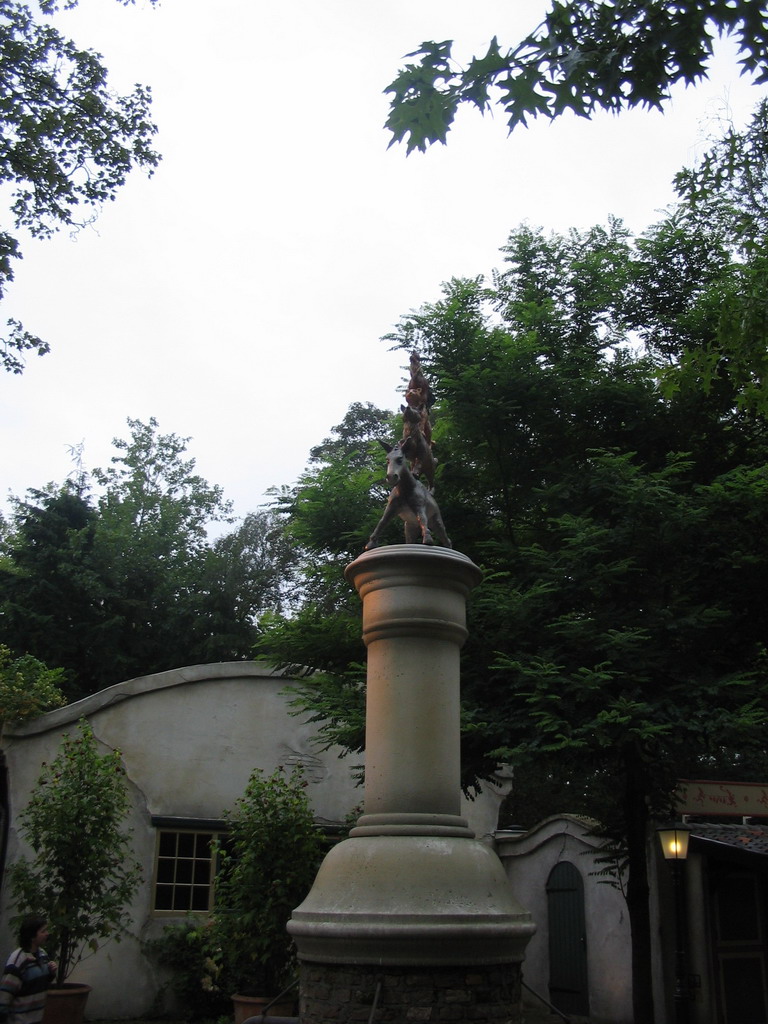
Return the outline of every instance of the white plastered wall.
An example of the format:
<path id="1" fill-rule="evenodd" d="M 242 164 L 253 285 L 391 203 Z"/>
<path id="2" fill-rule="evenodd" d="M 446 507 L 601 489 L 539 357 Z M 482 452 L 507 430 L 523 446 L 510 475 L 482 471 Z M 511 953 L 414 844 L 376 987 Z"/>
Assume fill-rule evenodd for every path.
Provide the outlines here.
<path id="1" fill-rule="evenodd" d="M 341 823 L 363 800 L 363 789 L 356 785 L 354 768 L 363 759 L 358 755 L 344 756 L 338 747 L 322 752 L 315 741 L 316 726 L 291 713 L 285 690 L 293 681 L 251 661 L 185 667 L 123 682 L 68 706 L 49 713 L 23 727 L 6 732 L 3 740 L 10 785 L 10 824 L 6 865 L 27 852 L 15 826 L 16 815 L 27 803 L 43 764 L 56 758 L 63 734 L 75 732 L 79 718 L 86 716 L 103 751 L 120 749 L 125 763 L 132 804 L 130 819 L 136 857 L 144 868 L 145 878 L 130 908 L 131 932 L 120 944 L 111 942 L 78 967 L 73 979 L 93 985 L 86 1014 L 91 1019 L 143 1016 L 156 1009 L 161 978 L 142 950 L 142 942 L 159 934 L 170 919 L 152 914 L 152 878 L 157 830 L 151 824 L 152 816 L 217 819 L 241 796 L 254 767 L 269 773 L 278 765 L 303 764 L 309 785 L 308 792 L 316 818 L 323 823 Z M 493 829 L 500 797 L 490 789 L 475 801 L 462 803 L 462 813 L 482 836 Z M 9 924 L 8 890 L 4 882 L 0 923 L 0 956 L 6 956 L 16 943 Z"/>
<path id="2" fill-rule="evenodd" d="M 526 833 L 497 833 L 497 851 L 504 865 L 516 896 L 531 913 L 537 929 L 527 948 L 522 980 L 546 999 L 549 993 L 549 940 L 546 883 L 553 868 L 562 861 L 569 861 L 581 875 L 584 885 L 585 917 L 591 1024 L 632 1024 L 631 951 L 631 933 L 625 899 L 622 893 L 593 874 L 603 868 L 596 861 L 601 841 L 590 834 L 589 823 L 572 815 L 550 817 Z M 524 993 L 524 1000 L 535 1005 L 535 1000 Z"/>

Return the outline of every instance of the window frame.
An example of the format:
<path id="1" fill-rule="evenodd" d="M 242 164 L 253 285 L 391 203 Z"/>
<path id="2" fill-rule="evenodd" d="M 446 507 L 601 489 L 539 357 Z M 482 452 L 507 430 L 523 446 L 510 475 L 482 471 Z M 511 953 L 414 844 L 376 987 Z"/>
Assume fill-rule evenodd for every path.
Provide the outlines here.
<path id="1" fill-rule="evenodd" d="M 193 915 L 205 916 L 212 911 L 214 903 L 214 885 L 218 867 L 216 859 L 211 852 L 208 858 L 199 857 L 197 846 L 197 836 L 210 836 L 210 845 L 223 838 L 228 834 L 225 821 L 221 819 L 198 819 L 162 816 L 153 816 L 150 821 L 155 831 L 155 841 L 152 880 L 150 913 L 157 918 L 178 918 Z M 183 908 L 158 908 L 158 887 L 170 886 L 172 905 L 178 888 L 184 886 L 190 888 L 190 906 Z M 192 896 L 195 887 L 209 890 L 206 908 L 194 908 Z M 179 841 L 182 836 L 193 837 L 193 848 L 190 856 L 179 856 Z M 173 856 L 161 855 L 161 845 L 167 835 L 175 836 L 175 852 Z M 161 864 L 163 860 L 173 863 L 173 881 L 159 881 Z M 207 880 L 203 883 L 196 881 L 195 864 L 203 863 L 206 858 L 209 862 Z M 190 879 L 178 880 L 177 875 L 180 862 L 190 862 Z"/>

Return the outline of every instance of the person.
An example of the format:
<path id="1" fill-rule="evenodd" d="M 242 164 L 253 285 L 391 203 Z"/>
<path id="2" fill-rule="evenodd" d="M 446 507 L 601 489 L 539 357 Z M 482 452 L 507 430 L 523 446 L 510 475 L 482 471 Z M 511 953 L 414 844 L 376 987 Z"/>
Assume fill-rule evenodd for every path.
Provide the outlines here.
<path id="1" fill-rule="evenodd" d="M 57 965 L 49 959 L 42 945 L 48 938 L 47 920 L 40 915 L 28 915 L 22 920 L 19 930 L 19 948 L 12 952 L 6 964 L 0 986 L 0 1024 L 38 1024 L 42 1021 L 47 991 L 56 973 Z"/>

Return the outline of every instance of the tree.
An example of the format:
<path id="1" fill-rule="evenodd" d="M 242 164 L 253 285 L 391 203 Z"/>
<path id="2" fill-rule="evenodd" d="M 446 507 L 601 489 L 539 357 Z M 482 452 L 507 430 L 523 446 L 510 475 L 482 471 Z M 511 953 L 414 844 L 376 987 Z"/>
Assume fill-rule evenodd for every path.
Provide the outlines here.
<path id="1" fill-rule="evenodd" d="M 348 662 L 350 634 L 343 618 L 345 609 L 360 607 L 343 578 L 343 569 L 362 549 L 361 530 L 372 530 L 378 520 L 377 507 L 385 501 L 387 493 L 378 438 L 387 439 L 396 428 L 396 417 L 369 404 L 352 403 L 341 423 L 332 428 L 331 435 L 311 450 L 308 466 L 295 486 L 274 495 L 276 510 L 283 519 L 286 539 L 298 554 L 291 585 L 300 597 L 298 610 L 289 617 L 270 617 L 262 624 L 270 630 L 281 629 L 294 654 L 288 661 L 299 672 L 308 662 L 302 660 L 302 652 L 314 652 L 312 662 L 315 667 L 338 668 Z M 327 623 L 329 611 L 334 613 L 335 626 Z M 260 639 L 255 650 L 261 650 Z"/>
<path id="2" fill-rule="evenodd" d="M 10 210 L 16 231 L 28 231 L 34 238 L 48 238 L 62 226 L 77 227 L 115 197 L 133 167 L 146 168 L 151 175 L 160 158 L 151 145 L 157 129 L 150 119 L 151 92 L 147 87 L 137 85 L 129 95 L 116 95 L 109 89 L 107 71 L 98 54 L 80 48 L 40 17 L 77 6 L 77 0 L 39 0 L 35 3 L 0 0 L 0 57 L 3 67 L 0 95 L 3 144 L 0 148 L 0 182 L 8 187 L 12 200 Z M 47 353 L 49 344 L 26 330 L 20 322 L 10 319 L 8 335 L 0 341 L 0 366 L 13 373 L 23 373 L 25 352 Z M 13 263 L 22 256 L 18 235 L 6 230 L 0 231 L 0 300 L 14 277 Z"/>
<path id="3" fill-rule="evenodd" d="M 388 436 L 393 428 L 393 415 L 369 403 L 354 402 L 350 406 L 341 423 L 332 428 L 330 437 L 311 449 L 309 459 L 310 464 L 317 466 L 325 464 L 343 464 L 349 471 L 370 467 L 371 443 Z"/>
<path id="4" fill-rule="evenodd" d="M 768 521 L 765 466 L 725 473 L 710 484 L 691 485 L 692 465 L 671 455 L 668 468 L 652 472 L 632 455 L 596 451 L 580 470 L 549 486 L 541 497 L 546 519 L 502 569 L 508 579 L 490 580 L 479 597 L 475 635 L 481 640 L 485 622 L 492 626 L 497 655 L 483 686 L 476 685 L 486 723 L 490 713 L 489 690 L 497 695 L 493 721 L 485 736 L 498 727 L 500 744 L 490 755 L 534 770 L 564 752 L 576 779 L 613 780 L 612 790 L 603 784 L 591 809 L 606 833 L 625 848 L 629 869 L 626 893 L 632 929 L 636 1019 L 651 1020 L 647 998 L 651 944 L 645 847 L 653 819 L 672 815 L 676 779 L 691 776 L 749 778 L 749 768 L 766 771 L 764 732 L 768 691 L 764 662 L 766 627 L 753 567 L 768 564 L 768 547 L 752 536 L 753 523 Z"/>
<path id="5" fill-rule="evenodd" d="M 230 504 L 224 501 L 221 487 L 209 485 L 203 478 L 194 474 L 195 460 L 182 458 L 190 438 L 181 438 L 174 434 L 164 435 L 158 433 L 159 423 L 152 416 L 148 424 L 129 418 L 130 440 L 115 438 L 113 443 L 118 452 L 107 469 L 95 469 L 92 474 L 96 483 L 104 489 L 99 504 L 101 514 L 116 524 L 132 524 L 139 528 L 152 528 L 162 535 L 165 548 L 163 557 L 171 558 L 190 553 L 204 545 L 209 521 L 227 520 L 231 511 Z"/>
<path id="6" fill-rule="evenodd" d="M 599 109 L 615 112 L 639 106 L 661 109 L 676 81 L 692 85 L 706 76 L 715 33 L 731 34 L 736 38 L 744 71 L 752 73 L 759 84 L 768 80 L 768 28 L 764 16 L 764 5 L 758 0 L 698 0 L 670 3 L 664 0 L 554 0 L 542 24 L 512 48 L 503 48 L 494 36 L 484 56 L 473 57 L 464 70 L 453 63 L 452 41 L 426 42 L 408 56 L 419 60 L 405 65 L 386 90 L 392 97 L 386 126 L 392 133 L 392 142 L 406 141 L 408 153 L 438 141 L 444 144 L 460 104 L 467 103 L 486 113 L 494 103 L 505 111 L 510 131 L 539 115 L 553 119 L 568 111 L 587 118 Z"/>
<path id="7" fill-rule="evenodd" d="M 715 322 L 715 330 L 704 337 L 692 337 L 687 345 L 679 364 L 666 372 L 663 379 L 667 390 L 683 387 L 700 387 L 709 392 L 726 379 L 736 388 L 739 406 L 764 415 L 768 412 L 768 306 L 765 299 L 768 284 L 768 102 L 760 101 L 746 129 L 738 130 L 730 123 L 695 167 L 685 169 L 676 176 L 675 187 L 680 201 L 676 213 L 680 234 L 698 239 L 698 244 L 708 247 L 711 252 L 730 257 L 727 278 L 720 274 L 714 289 L 706 287 L 707 279 L 702 283 L 699 309 Z"/>
<path id="8" fill-rule="evenodd" d="M 206 659 L 201 652 L 209 646 L 202 590 L 208 567 L 207 527 L 214 522 L 230 520 L 231 510 L 220 489 L 194 472 L 195 460 L 183 458 L 189 439 L 161 433 L 154 417 L 147 423 L 129 418 L 130 439 L 114 439 L 117 452 L 107 469 L 94 469 L 92 477 L 101 490 L 98 500 L 98 526 L 93 543 L 109 594 L 109 607 L 115 619 L 115 653 L 111 673 L 119 673 L 114 681 L 141 672 L 153 672 Z"/>
<path id="9" fill-rule="evenodd" d="M 323 551 L 329 556 L 317 570 L 322 575 L 322 585 L 325 589 L 329 582 L 327 569 L 332 556 L 336 577 L 341 581 L 343 566 L 358 552 L 361 516 L 369 515 L 371 530 L 376 521 L 370 518 L 370 496 L 385 498 L 387 491 L 381 468 L 381 450 L 377 438 L 386 439 L 396 429 L 394 416 L 370 404 L 352 403 L 340 424 L 332 428 L 331 435 L 311 450 L 308 468 L 301 476 L 296 486 L 278 499 L 277 505 L 288 518 L 288 533 L 301 550 Z M 336 491 L 336 501 L 330 507 L 324 499 L 329 489 Z M 313 509 L 314 515 L 291 514 L 296 508 Z M 306 565 L 305 584 L 315 571 L 312 566 Z"/>
<path id="10" fill-rule="evenodd" d="M 141 881 L 140 865 L 130 859 L 129 833 L 123 826 L 130 807 L 121 755 L 115 750 L 100 756 L 91 726 L 83 719 L 78 737 L 64 736 L 59 754 L 50 765 L 44 765 L 33 795 L 19 816 L 20 827 L 34 854 L 33 859 L 21 858 L 10 869 L 11 888 L 18 915 L 15 924 L 26 914 L 44 909 L 52 934 L 52 958 L 58 961 L 57 981 L 62 984 L 80 961 L 112 937 L 119 941 L 131 917 L 126 908 Z"/>
<path id="11" fill-rule="evenodd" d="M 344 567 L 361 552 L 365 539 L 376 524 L 387 495 L 379 438 L 385 440 L 401 429 L 398 417 L 367 403 L 352 403 L 341 421 L 321 443 L 311 449 L 308 466 L 296 485 L 277 496 L 277 507 L 285 520 L 285 535 L 298 554 L 292 583 L 301 600 L 290 615 L 268 614 L 261 619 L 254 647 L 257 656 L 285 668 L 295 675 L 306 677 L 296 690 L 294 704 L 298 709 L 312 707 L 311 720 L 318 724 L 318 733 L 326 747 L 338 744 L 358 752 L 364 747 L 365 677 L 365 652 L 359 629 L 360 601 L 343 578 Z M 340 717 L 335 710 L 341 706 L 347 710 Z M 347 716 L 354 705 L 353 721 Z"/>
<path id="12" fill-rule="evenodd" d="M 41 661 L 62 668 L 61 686 L 67 698 L 76 699 L 98 688 L 100 682 L 109 676 L 115 633 L 115 621 L 109 609 L 109 595 L 104 582 L 105 571 L 95 549 L 97 513 L 87 498 L 68 485 L 59 488 L 52 485 L 44 490 L 31 490 L 27 501 L 13 500 L 13 529 L 7 543 L 7 556 L 0 569 L 0 639 L 11 649 L 29 652 Z"/>
<path id="13" fill-rule="evenodd" d="M 513 232 L 491 286 L 480 279 L 450 281 L 441 299 L 405 317 L 389 340 L 407 352 L 416 347 L 436 396 L 433 434 L 440 454 L 439 501 L 455 546 L 484 568 L 484 579 L 469 603 L 469 638 L 463 652 L 462 761 L 465 785 L 482 780 L 500 760 L 561 779 L 566 765 L 582 810 L 601 820 L 605 834 L 623 845 L 630 863 L 627 897 L 633 936 L 635 1020 L 653 1021 L 646 840 L 652 816 L 668 811 L 677 777 L 718 770 L 737 777 L 768 769 L 764 741 L 768 695 L 765 653 L 768 629 L 759 583 L 768 568 L 768 439 L 763 419 L 739 409 L 734 384 L 725 377 L 709 392 L 681 387 L 665 398 L 658 386 L 658 365 L 678 362 L 686 342 L 714 337 L 718 294 L 730 285 L 730 255 L 669 222 L 636 241 L 614 220 L 607 227 L 549 236 L 526 227 Z M 306 686 L 298 697 L 353 749 L 360 722 L 360 688 L 347 685 L 360 656 L 348 649 L 344 672 L 332 667 L 333 685 Z M 298 501 L 291 511 L 310 547 L 313 531 L 340 499 L 336 479 L 331 473 L 318 478 L 312 504 Z M 288 654 L 290 637 L 282 627 L 265 633 L 262 651 Z M 359 518 L 357 554 L 365 541 L 367 522 Z M 375 498 L 359 488 L 361 509 Z M 343 608 L 351 632 L 353 607 Z"/>
<path id="14" fill-rule="evenodd" d="M 627 896 L 633 935 L 635 1019 L 651 1021 L 650 948 L 645 847 L 650 815 L 667 810 L 676 777 L 717 764 L 737 773 L 746 754 L 766 765 L 760 730 L 768 695 L 763 664 L 767 622 L 745 614 L 744 594 L 759 604 L 754 577 L 712 573 L 746 548 L 741 564 L 766 566 L 766 545 L 752 545 L 753 513 L 765 523 L 765 425 L 735 411 L 733 390 L 725 386 L 710 397 L 692 390 L 665 402 L 656 388 L 654 359 L 628 349 L 641 322 L 642 279 L 649 269 L 628 250 L 615 230 L 546 241 L 526 230 L 514 234 L 505 250 L 509 267 L 485 293 L 477 282 L 452 282 L 443 301 L 406 320 L 401 330 L 403 349 L 418 344 L 440 394 L 439 441 L 462 466 L 445 461 L 440 494 L 455 544 L 485 567 L 486 579 L 470 604 L 470 639 L 465 650 L 464 692 L 467 709 L 464 757 L 478 762 L 477 754 L 532 766 L 564 752 L 588 780 L 612 777 L 614 786 L 593 810 L 611 835 L 626 844 L 630 865 Z M 645 310 L 649 330 L 657 323 L 657 307 Z"/>
<path id="15" fill-rule="evenodd" d="M 250 650 L 255 641 L 257 623 L 266 610 L 276 615 L 288 611 L 297 603 L 295 568 L 299 554 L 285 532 L 282 517 L 273 509 L 262 509 L 248 515 L 229 533 L 217 539 L 207 551 L 205 575 L 198 592 L 202 599 L 201 613 L 209 638 L 203 645 L 211 650 L 205 660 L 238 658 Z"/>
<path id="16" fill-rule="evenodd" d="M 267 613 L 260 620 L 254 647 L 256 656 L 281 667 L 303 680 L 293 690 L 293 705 L 299 714 L 308 711 L 324 749 L 338 745 L 357 752 L 364 750 L 365 714 L 365 649 L 361 639 L 359 620 L 361 605 L 357 595 L 344 580 L 344 567 L 362 551 L 363 545 L 378 520 L 387 496 L 381 448 L 377 439 L 389 440 L 402 429 L 400 417 L 369 404 L 352 403 L 341 421 L 321 443 L 310 450 L 309 465 L 295 486 L 276 496 L 277 507 L 285 520 L 285 536 L 297 553 L 292 584 L 300 599 L 290 615 Z M 395 538 L 397 527 L 393 526 L 390 536 Z"/>
<path id="17" fill-rule="evenodd" d="M 157 421 L 129 420 L 130 439 L 115 439 L 116 454 L 108 468 L 82 473 L 64 486 L 30 492 L 28 501 L 15 501 L 12 528 L 0 566 L 0 641 L 64 670 L 62 684 L 68 698 L 75 699 L 132 676 L 161 671 L 182 665 L 248 657 L 256 634 L 257 617 L 266 610 L 277 611 L 291 606 L 291 569 L 295 556 L 276 513 L 266 509 L 253 514 L 228 534 L 210 542 L 207 533 L 213 523 L 231 521 L 230 507 L 220 489 L 196 474 L 194 460 L 184 457 L 189 439 L 161 433 Z"/>

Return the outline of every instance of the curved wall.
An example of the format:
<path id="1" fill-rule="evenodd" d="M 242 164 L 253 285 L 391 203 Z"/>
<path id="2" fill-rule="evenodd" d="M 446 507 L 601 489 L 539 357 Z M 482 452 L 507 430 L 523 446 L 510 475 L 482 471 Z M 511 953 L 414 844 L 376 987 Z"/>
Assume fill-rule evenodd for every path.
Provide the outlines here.
<path id="1" fill-rule="evenodd" d="M 87 1016 L 98 1019 L 142 1016 L 153 1008 L 162 982 L 142 952 L 141 941 L 159 934 L 169 918 L 153 916 L 152 883 L 156 837 L 152 816 L 220 819 L 242 793 L 252 770 L 258 767 L 269 773 L 278 765 L 303 764 L 309 785 L 308 792 L 316 817 L 322 822 L 341 822 L 363 798 L 351 770 L 357 759 L 347 759 L 338 748 L 320 753 L 314 740 L 315 727 L 290 712 L 288 696 L 283 692 L 292 680 L 255 663 L 238 662 L 187 667 L 129 680 L 45 715 L 5 735 L 3 743 L 10 785 L 10 825 L 8 837 L 8 864 L 28 852 L 14 825 L 17 813 L 26 805 L 44 762 L 55 759 L 63 735 L 76 729 L 79 718 L 87 717 L 102 750 L 121 750 L 133 804 L 130 819 L 136 856 L 144 867 L 145 880 L 131 906 L 132 934 L 118 944 L 112 942 L 78 967 L 73 979 L 93 985 Z M 8 889 L 4 884 L 0 950 L 4 958 L 17 943 L 8 926 Z"/>
<path id="2" fill-rule="evenodd" d="M 16 816 L 28 801 L 43 762 L 55 759 L 63 735 L 76 729 L 79 718 L 88 718 L 102 750 L 121 750 L 133 804 L 130 819 L 136 855 L 144 867 L 145 880 L 130 908 L 133 925 L 130 935 L 118 944 L 112 942 L 78 967 L 73 979 L 93 985 L 87 1012 L 89 1019 L 137 1017 L 156 1011 L 163 980 L 142 952 L 142 941 L 159 935 L 169 919 L 152 914 L 152 885 L 156 838 L 152 817 L 220 819 L 242 793 L 254 767 L 269 773 L 277 766 L 303 765 L 308 783 L 308 793 L 316 818 L 322 823 L 341 823 L 363 800 L 363 789 L 356 785 L 354 767 L 363 760 L 362 755 L 345 756 L 339 747 L 320 752 L 316 740 L 316 726 L 291 712 L 286 690 L 294 680 L 252 661 L 186 667 L 125 681 L 6 733 L 3 740 L 10 788 L 10 826 L 8 838 L 8 864 L 27 851 L 14 826 Z M 499 787 L 489 786 L 477 800 L 462 802 L 462 813 L 480 837 L 495 829 L 498 806 L 509 780 L 499 778 Z M 16 944 L 8 926 L 7 886 L 3 884 L 0 926 L 0 956 L 5 957 Z"/>

